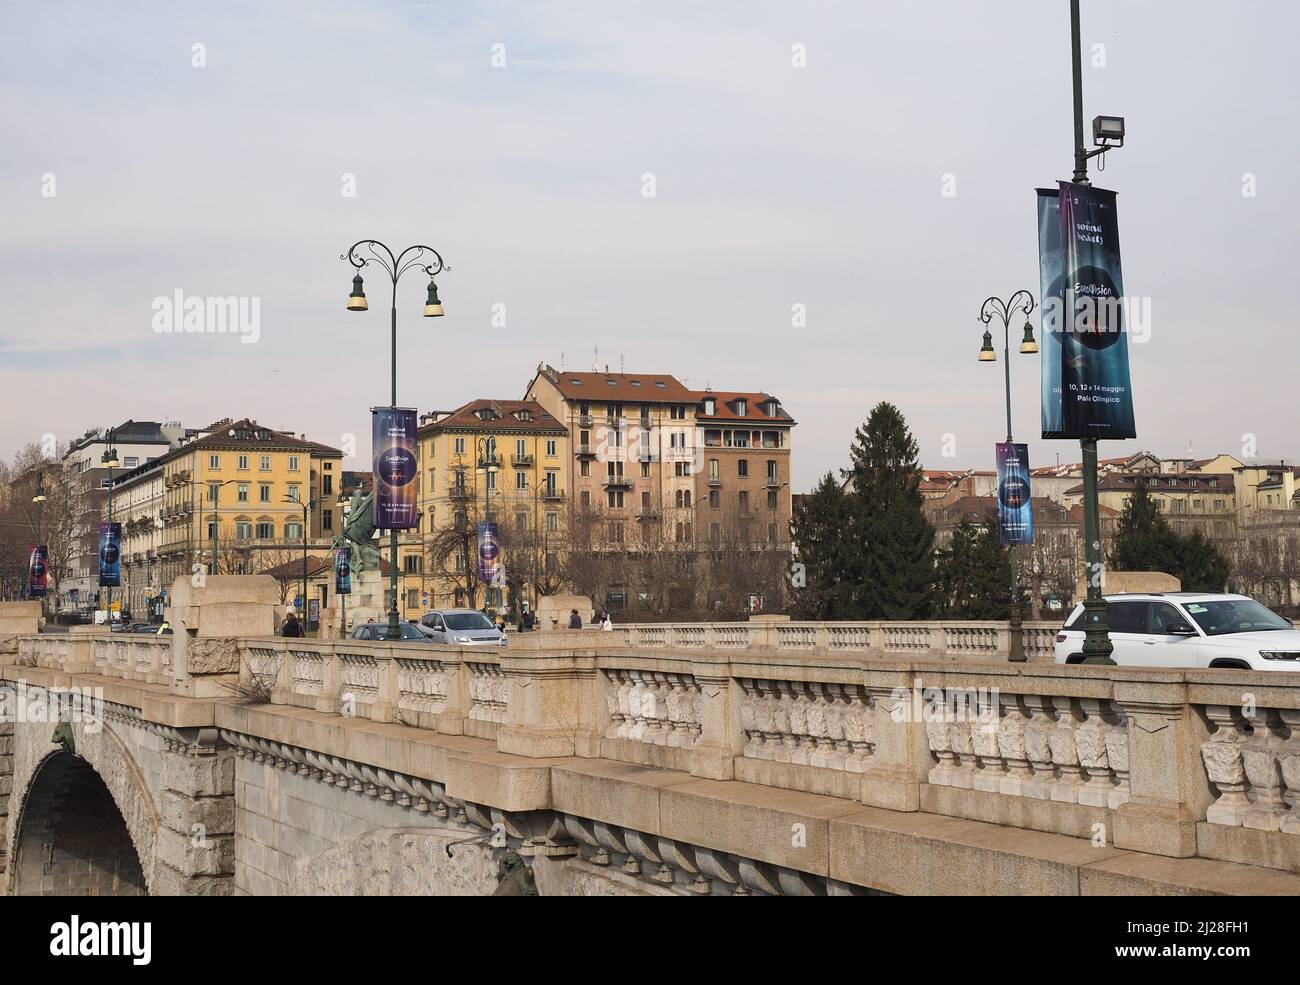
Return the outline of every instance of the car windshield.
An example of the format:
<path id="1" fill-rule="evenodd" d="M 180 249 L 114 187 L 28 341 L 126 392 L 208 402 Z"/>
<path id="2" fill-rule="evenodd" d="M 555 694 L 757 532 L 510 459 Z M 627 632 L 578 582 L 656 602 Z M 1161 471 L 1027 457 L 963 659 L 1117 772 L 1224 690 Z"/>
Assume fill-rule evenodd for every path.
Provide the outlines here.
<path id="1" fill-rule="evenodd" d="M 1293 629 L 1289 623 L 1257 602 L 1248 599 L 1236 600 L 1234 599 L 1185 603 L 1184 607 L 1190 616 L 1205 633 L 1211 636 L 1238 633 Z"/>
<path id="2" fill-rule="evenodd" d="M 480 630 L 489 630 L 494 628 L 493 623 L 483 614 L 478 612 L 470 613 L 448 613 L 444 618 L 446 625 L 449 629 L 461 631 Z"/>

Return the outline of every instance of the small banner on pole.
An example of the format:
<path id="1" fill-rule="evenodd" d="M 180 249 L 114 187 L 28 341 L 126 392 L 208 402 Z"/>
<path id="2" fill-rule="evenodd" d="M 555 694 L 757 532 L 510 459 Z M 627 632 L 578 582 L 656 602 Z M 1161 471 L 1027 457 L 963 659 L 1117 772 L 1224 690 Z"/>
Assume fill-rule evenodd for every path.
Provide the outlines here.
<path id="1" fill-rule="evenodd" d="M 479 578 L 484 584 L 493 585 L 498 581 L 501 561 L 497 527 L 496 522 L 482 522 L 477 525 L 477 538 L 479 573 Z"/>
<path id="2" fill-rule="evenodd" d="M 1001 442 L 996 444 L 998 487 L 998 523 L 999 543 L 1003 545 L 1028 544 L 1033 541 L 1032 503 L 1027 444 Z"/>
<path id="3" fill-rule="evenodd" d="M 372 445 L 374 488 L 372 523 L 376 528 L 386 530 L 414 528 L 418 522 L 417 481 L 418 466 L 416 448 L 417 417 L 414 408 L 372 408 Z"/>
<path id="4" fill-rule="evenodd" d="M 118 587 L 121 583 L 120 556 L 121 534 L 121 524 L 114 522 L 99 524 L 99 548 L 98 555 L 99 563 L 98 584 L 102 587 Z"/>
<path id="5" fill-rule="evenodd" d="M 351 594 L 351 572 L 350 565 L 351 547 L 340 547 L 335 552 L 335 563 L 334 567 L 335 577 L 335 593 L 342 595 Z"/>
<path id="6" fill-rule="evenodd" d="M 31 548 L 29 559 L 29 573 L 28 580 L 30 597 L 41 598 L 46 596 L 48 591 L 48 545 L 36 545 Z"/>

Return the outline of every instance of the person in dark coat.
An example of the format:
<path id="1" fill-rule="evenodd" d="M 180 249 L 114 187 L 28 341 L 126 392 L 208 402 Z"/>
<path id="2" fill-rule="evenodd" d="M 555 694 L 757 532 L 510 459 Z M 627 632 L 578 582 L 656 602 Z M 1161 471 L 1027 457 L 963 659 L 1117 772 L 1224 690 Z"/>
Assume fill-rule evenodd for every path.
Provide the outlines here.
<path id="1" fill-rule="evenodd" d="M 568 626 L 569 629 L 582 629 L 582 622 L 577 610 L 572 608 Z"/>
<path id="2" fill-rule="evenodd" d="M 290 612 L 286 616 L 281 629 L 281 635 L 284 637 L 303 637 L 304 633 L 302 628 L 294 613 Z"/>

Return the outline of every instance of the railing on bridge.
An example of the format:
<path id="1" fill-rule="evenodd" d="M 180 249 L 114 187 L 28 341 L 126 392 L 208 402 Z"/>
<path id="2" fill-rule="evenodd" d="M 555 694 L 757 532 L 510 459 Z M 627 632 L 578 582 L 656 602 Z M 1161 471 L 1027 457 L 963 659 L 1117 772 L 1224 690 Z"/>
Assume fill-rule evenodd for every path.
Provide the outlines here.
<path id="1" fill-rule="evenodd" d="M 1106 837 L 1107 844 L 1165 855 L 1204 857 L 1300 872 L 1300 674 L 1057 665 L 1045 659 L 1015 665 L 998 656 L 1004 624 L 930 623 L 799 623 L 623 626 L 615 632 L 522 634 L 501 648 L 259 638 L 207 641 L 234 649 L 244 686 L 264 684 L 271 703 L 495 741 L 497 750 L 517 756 L 600 758 L 843 798 L 874 807 L 937 814 L 1083 838 Z M 159 684 L 177 680 L 168 640 L 101 636 L 91 640 L 51 634 L 18 638 L 17 663 Z M 186 674 L 202 672 L 191 659 Z"/>
<path id="2" fill-rule="evenodd" d="M 1006 621 L 777 621 L 755 620 L 744 622 L 695 623 L 643 623 L 618 625 L 612 632 L 628 646 L 645 647 L 742 649 L 813 650 L 838 653 L 875 652 L 889 654 L 932 655 L 962 659 L 996 659 L 1009 653 L 1009 627 Z M 1059 622 L 1027 622 L 1023 624 L 1024 649 L 1028 660 L 1051 660 L 1053 655 L 1053 638 L 1059 630 Z"/>

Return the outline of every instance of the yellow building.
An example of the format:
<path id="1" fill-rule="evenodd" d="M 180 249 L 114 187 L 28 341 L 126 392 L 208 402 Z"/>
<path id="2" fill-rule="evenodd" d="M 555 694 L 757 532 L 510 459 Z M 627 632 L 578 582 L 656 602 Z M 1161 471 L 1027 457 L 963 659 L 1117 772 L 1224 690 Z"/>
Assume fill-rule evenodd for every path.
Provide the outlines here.
<path id="1" fill-rule="evenodd" d="M 485 587 L 491 591 L 490 607 L 499 608 L 522 600 L 535 605 L 536 596 L 558 588 L 558 549 L 565 527 L 565 491 L 569 485 L 570 452 L 567 429 L 536 401 L 479 399 L 451 411 L 423 414 L 418 432 L 420 472 L 421 556 L 403 555 L 404 594 L 408 603 L 418 590 L 421 609 L 468 606 L 483 608 Z M 476 526 L 487 518 L 497 524 L 506 585 L 482 586 L 478 580 Z"/>
<path id="2" fill-rule="evenodd" d="M 162 526 L 156 550 L 161 563 L 162 587 L 169 587 L 177 576 L 192 573 L 196 564 L 215 574 L 254 574 L 301 556 L 305 503 L 309 552 L 323 554 L 339 529 L 338 499 L 342 451 L 246 420 L 233 421 L 226 419 L 198 432 L 153 464 L 161 467 L 162 500 L 157 513 Z M 141 475 L 140 482 L 158 482 L 156 469 Z"/>

